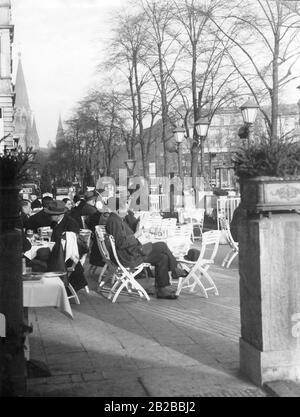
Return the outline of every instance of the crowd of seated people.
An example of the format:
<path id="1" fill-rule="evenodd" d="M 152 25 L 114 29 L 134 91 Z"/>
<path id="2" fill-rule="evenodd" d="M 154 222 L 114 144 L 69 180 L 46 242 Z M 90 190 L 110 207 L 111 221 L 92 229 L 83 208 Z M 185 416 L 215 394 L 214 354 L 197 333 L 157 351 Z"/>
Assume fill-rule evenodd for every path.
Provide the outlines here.
<path id="1" fill-rule="evenodd" d="M 38 213 L 30 215 L 31 208 L 29 200 L 22 200 L 21 205 L 21 218 L 23 231 L 30 229 L 37 233 L 40 227 L 50 227 L 52 231 L 51 239 L 55 244 L 52 251 L 38 251 L 36 260 L 27 260 L 27 265 L 31 266 L 33 270 L 60 270 L 64 261 L 62 256 L 60 243 L 64 233 L 69 231 L 74 232 L 78 237 L 80 231 L 83 227 L 82 218 L 85 218 L 85 226 L 92 231 L 92 238 L 89 263 L 95 266 L 104 266 L 104 260 L 100 254 L 94 232 L 96 225 L 104 225 L 108 234 L 114 237 L 117 252 L 120 260 L 125 267 L 133 268 L 144 262 L 149 263 L 155 267 L 155 283 L 157 297 L 175 300 L 177 297 L 170 284 L 169 271 L 175 280 L 186 273 L 179 267 L 175 258 L 165 242 L 161 242 L 141 244 L 139 240 L 141 233 L 138 229 L 138 221 L 135 217 L 133 212 L 128 209 L 119 214 L 117 209 L 105 196 L 104 189 L 98 192 L 88 191 L 82 196 L 75 195 L 72 202 L 70 198 L 59 201 L 48 195 L 42 198 L 41 202 L 42 208 Z M 70 276 L 70 282 L 76 291 L 87 285 L 82 264 L 78 263 Z M 113 260 L 112 252 L 107 239 L 106 244 Z M 82 251 L 88 249 L 81 247 Z"/>

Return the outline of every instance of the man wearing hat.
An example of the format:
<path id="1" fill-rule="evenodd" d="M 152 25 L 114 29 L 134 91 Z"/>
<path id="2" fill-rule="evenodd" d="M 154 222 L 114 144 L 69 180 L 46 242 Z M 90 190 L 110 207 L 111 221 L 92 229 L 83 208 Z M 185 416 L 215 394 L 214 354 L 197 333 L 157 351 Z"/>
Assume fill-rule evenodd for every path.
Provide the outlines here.
<path id="1" fill-rule="evenodd" d="M 51 218 L 51 226 L 53 230 L 51 240 L 55 242 L 60 240 L 64 232 L 69 231 L 79 234 L 80 228 L 79 226 L 73 218 L 69 216 L 66 216 L 67 210 L 63 201 L 59 201 L 53 200 L 49 204 L 44 210 Z"/>
<path id="2" fill-rule="evenodd" d="M 80 200 L 79 204 L 72 208 L 72 209 L 69 214 L 72 218 L 76 221 L 80 228 L 83 228 L 82 220 L 81 217 L 83 216 L 88 217 L 96 213 L 97 213 L 97 209 L 95 206 L 97 195 L 94 191 L 87 191 L 84 195 L 84 200 Z"/>
<path id="3" fill-rule="evenodd" d="M 48 264 L 48 268 L 58 265 L 58 259 L 54 258 L 62 256 L 60 243 L 62 236 L 64 232 L 74 232 L 78 237 L 80 230 L 79 226 L 74 219 L 66 214 L 68 210 L 65 206 L 64 201 L 52 201 L 49 205 L 44 211 L 51 216 L 53 232 L 51 238 L 51 240 L 57 243 L 53 249 Z M 72 285 L 76 292 L 77 291 L 87 286 L 87 282 L 84 276 L 83 266 L 78 262 L 75 267 L 74 271 L 70 275 L 68 280 Z M 78 245 L 79 254 L 80 256 L 80 248 Z M 59 262 L 63 261 L 62 258 Z"/>
<path id="4" fill-rule="evenodd" d="M 49 196 L 44 196 L 42 199 L 42 203 L 43 209 L 37 213 L 29 217 L 28 222 L 28 229 L 32 229 L 36 234 L 38 229 L 38 228 L 43 227 L 51 226 L 51 219 L 49 215 L 47 214 L 45 210 L 48 206 L 53 200 L 54 199 Z"/>
<path id="5" fill-rule="evenodd" d="M 95 213 L 97 213 L 97 210 L 95 206 L 97 195 L 94 191 L 86 191 L 86 192 L 84 195 L 85 203 L 82 208 L 81 215 L 84 216 L 89 216 Z"/>

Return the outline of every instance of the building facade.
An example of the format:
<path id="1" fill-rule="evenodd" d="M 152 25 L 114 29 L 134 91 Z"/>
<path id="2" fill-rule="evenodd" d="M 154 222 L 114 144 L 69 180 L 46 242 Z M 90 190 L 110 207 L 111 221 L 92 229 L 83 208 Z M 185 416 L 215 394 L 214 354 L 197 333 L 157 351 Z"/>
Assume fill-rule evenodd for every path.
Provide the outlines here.
<path id="1" fill-rule="evenodd" d="M 10 0 L 0 0 L 0 152 L 3 152 L 5 148 L 14 148 L 13 131 L 14 131 L 13 116 L 14 95 L 12 83 L 12 46 L 14 34 L 14 27 L 11 22 L 11 5 Z"/>

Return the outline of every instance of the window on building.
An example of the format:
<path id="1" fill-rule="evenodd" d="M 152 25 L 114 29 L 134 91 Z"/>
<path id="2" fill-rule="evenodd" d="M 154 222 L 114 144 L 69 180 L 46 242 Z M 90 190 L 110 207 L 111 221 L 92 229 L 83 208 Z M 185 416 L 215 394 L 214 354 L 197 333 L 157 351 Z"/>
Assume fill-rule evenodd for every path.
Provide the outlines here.
<path id="1" fill-rule="evenodd" d="M 0 141 L 4 136 L 4 123 L 3 114 L 3 110 L 4 109 L 0 108 Z"/>
<path id="2" fill-rule="evenodd" d="M 220 167 L 215 169 L 216 179 L 216 186 L 217 188 L 226 189 L 233 189 L 235 188 L 234 175 L 234 171 L 232 167 Z"/>

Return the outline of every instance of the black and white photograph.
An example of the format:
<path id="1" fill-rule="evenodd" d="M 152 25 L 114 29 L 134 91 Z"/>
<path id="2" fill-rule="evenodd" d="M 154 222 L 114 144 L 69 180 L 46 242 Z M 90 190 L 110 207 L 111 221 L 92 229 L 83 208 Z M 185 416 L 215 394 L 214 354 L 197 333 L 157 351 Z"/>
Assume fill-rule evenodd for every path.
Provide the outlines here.
<path id="1" fill-rule="evenodd" d="M 300 397 L 300 0 L 0 0 L 0 398 L 100 397 L 98 412 L 125 416 L 158 413 L 201 415 L 204 411 L 204 398 L 253 398 Z"/>

